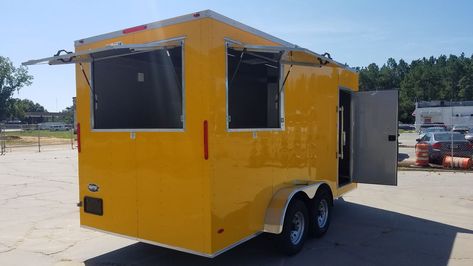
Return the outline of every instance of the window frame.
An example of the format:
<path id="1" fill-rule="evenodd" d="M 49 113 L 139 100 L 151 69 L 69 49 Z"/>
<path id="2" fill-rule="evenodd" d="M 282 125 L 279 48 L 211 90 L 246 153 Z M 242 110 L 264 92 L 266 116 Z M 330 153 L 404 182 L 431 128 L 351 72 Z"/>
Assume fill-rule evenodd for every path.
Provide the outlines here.
<path id="1" fill-rule="evenodd" d="M 182 78 L 181 82 L 182 104 L 182 113 L 181 117 L 182 123 L 182 128 L 128 128 L 106 129 L 99 129 L 95 128 L 95 93 L 93 69 L 93 61 L 89 63 L 89 74 L 90 86 L 89 91 L 90 97 L 89 101 L 90 111 L 90 127 L 92 132 L 128 132 L 132 133 L 137 132 L 186 132 L 186 112 L 185 81 L 185 42 L 184 37 L 179 37 L 159 41 L 164 43 L 169 42 L 174 42 L 178 41 L 181 48 L 181 54 Z M 155 49 L 151 49 L 144 52 L 151 52 L 156 50 L 163 49 L 162 47 L 156 47 Z M 133 53 L 122 55 L 124 56 L 133 54 Z"/>
<path id="2" fill-rule="evenodd" d="M 279 128 L 230 128 L 230 120 L 231 118 L 229 112 L 229 99 L 228 68 L 228 49 L 232 44 L 236 45 L 242 43 L 237 41 L 225 38 L 224 46 L 225 52 L 225 76 L 226 100 L 225 98 L 226 104 L 226 113 L 225 117 L 226 123 L 226 132 L 245 132 L 268 131 L 285 131 L 285 87 L 287 86 L 285 83 L 284 87 L 280 88 L 279 103 Z M 285 71 L 284 66 L 280 61 L 280 70 L 279 85 L 283 84 L 284 75 Z"/>

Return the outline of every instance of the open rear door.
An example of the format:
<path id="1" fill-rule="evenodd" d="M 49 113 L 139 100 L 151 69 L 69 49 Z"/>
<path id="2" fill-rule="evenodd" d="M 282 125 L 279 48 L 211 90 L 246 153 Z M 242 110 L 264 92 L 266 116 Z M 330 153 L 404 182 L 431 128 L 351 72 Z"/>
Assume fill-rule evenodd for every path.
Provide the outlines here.
<path id="1" fill-rule="evenodd" d="M 354 93 L 353 102 L 354 119 L 353 128 L 353 181 L 360 183 L 391 185 L 397 185 L 398 129 L 398 90 L 386 90 L 384 91 L 370 91 Z"/>

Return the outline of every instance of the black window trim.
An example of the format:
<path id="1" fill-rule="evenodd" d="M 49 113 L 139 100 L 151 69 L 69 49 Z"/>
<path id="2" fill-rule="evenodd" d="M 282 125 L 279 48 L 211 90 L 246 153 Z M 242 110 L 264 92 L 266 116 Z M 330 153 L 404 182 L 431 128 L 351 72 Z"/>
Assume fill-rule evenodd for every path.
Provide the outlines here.
<path id="1" fill-rule="evenodd" d="M 225 38 L 225 77 L 226 97 L 225 102 L 226 100 L 226 116 L 225 114 L 226 122 L 226 128 L 227 132 L 246 132 L 269 131 L 285 131 L 285 89 L 281 87 L 279 98 L 280 96 L 279 125 L 281 125 L 277 128 L 230 128 L 230 124 L 229 103 L 228 98 L 229 100 L 228 74 L 229 76 L 228 69 L 228 48 L 233 44 L 241 44 L 241 42 L 237 41 L 227 38 Z M 280 75 L 279 84 L 282 84 L 285 71 L 284 64 L 280 63 Z"/>
<path id="2" fill-rule="evenodd" d="M 90 127 L 92 132 L 128 132 L 132 133 L 139 132 L 186 132 L 186 116 L 185 109 L 186 111 L 185 82 L 185 44 L 184 37 L 179 37 L 177 38 L 172 38 L 160 41 L 160 43 L 174 43 L 178 41 L 181 47 L 182 73 L 181 87 L 182 99 L 182 128 L 140 128 L 106 129 L 96 129 L 94 124 L 95 106 L 95 97 L 93 80 L 93 62 L 89 62 L 90 69 L 89 74 L 90 86 L 89 91 L 90 97 L 89 101 L 90 109 Z M 166 48 L 166 46 L 162 46 L 147 50 L 144 52 L 149 52 L 161 49 Z"/>

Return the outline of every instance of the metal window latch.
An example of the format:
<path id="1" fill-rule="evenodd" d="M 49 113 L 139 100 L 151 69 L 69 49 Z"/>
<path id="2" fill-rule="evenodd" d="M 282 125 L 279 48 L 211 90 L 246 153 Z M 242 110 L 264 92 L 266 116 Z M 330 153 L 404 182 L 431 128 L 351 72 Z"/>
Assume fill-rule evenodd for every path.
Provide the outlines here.
<path id="1" fill-rule="evenodd" d="M 231 121 L 231 116 L 229 116 L 231 115 L 227 116 L 227 120 L 229 124 Z"/>
<path id="2" fill-rule="evenodd" d="M 280 120 L 282 124 L 283 123 L 285 122 L 285 118 L 283 117 L 282 116 Z"/>
<path id="3" fill-rule="evenodd" d="M 184 122 L 184 115 L 181 115 L 180 117 L 180 121 L 183 122 Z"/>

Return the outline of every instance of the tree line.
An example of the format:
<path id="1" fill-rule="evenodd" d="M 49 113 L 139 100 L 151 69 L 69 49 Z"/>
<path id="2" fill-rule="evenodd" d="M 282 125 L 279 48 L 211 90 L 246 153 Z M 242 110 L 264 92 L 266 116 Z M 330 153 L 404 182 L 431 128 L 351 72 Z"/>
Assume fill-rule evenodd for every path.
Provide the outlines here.
<path id="1" fill-rule="evenodd" d="M 365 67 L 357 68 L 360 74 L 359 79 L 359 89 L 365 91 L 376 90 L 399 89 L 399 120 L 404 123 L 413 123 L 415 119 L 412 114 L 415 108 L 415 101 L 449 100 L 458 101 L 473 100 L 473 56 L 467 57 L 463 53 L 459 56 L 454 55 L 425 58 L 414 60 L 409 64 L 402 59 L 397 62 L 394 58 L 389 58 L 380 68 L 377 64 L 373 63 Z"/>
<path id="2" fill-rule="evenodd" d="M 39 104 L 27 99 L 23 99 L 13 98 L 14 92 L 19 90 L 24 87 L 31 85 L 33 78 L 28 72 L 26 68 L 22 66 L 16 68 L 8 58 L 0 56 L 0 122 L 5 121 L 17 120 L 24 121 L 26 117 L 25 116 L 27 112 L 48 112 L 45 108 Z M 62 111 L 61 120 L 66 123 L 73 123 L 73 111 L 72 107 L 68 107 Z"/>
<path id="3" fill-rule="evenodd" d="M 17 119 L 21 121 L 23 121 L 27 112 L 47 112 L 47 111 L 44 107 L 39 104 L 27 99 L 10 98 L 7 102 L 6 107 L 6 117 L 8 120 L 12 120 Z"/>
<path id="4" fill-rule="evenodd" d="M 15 91 L 19 91 L 22 87 L 30 85 L 32 82 L 33 77 L 29 75 L 27 69 L 23 67 L 15 67 L 12 62 L 8 58 L 0 56 L 0 121 L 2 121 L 20 113 L 21 112 L 20 107 L 21 103 L 11 99 Z"/>

